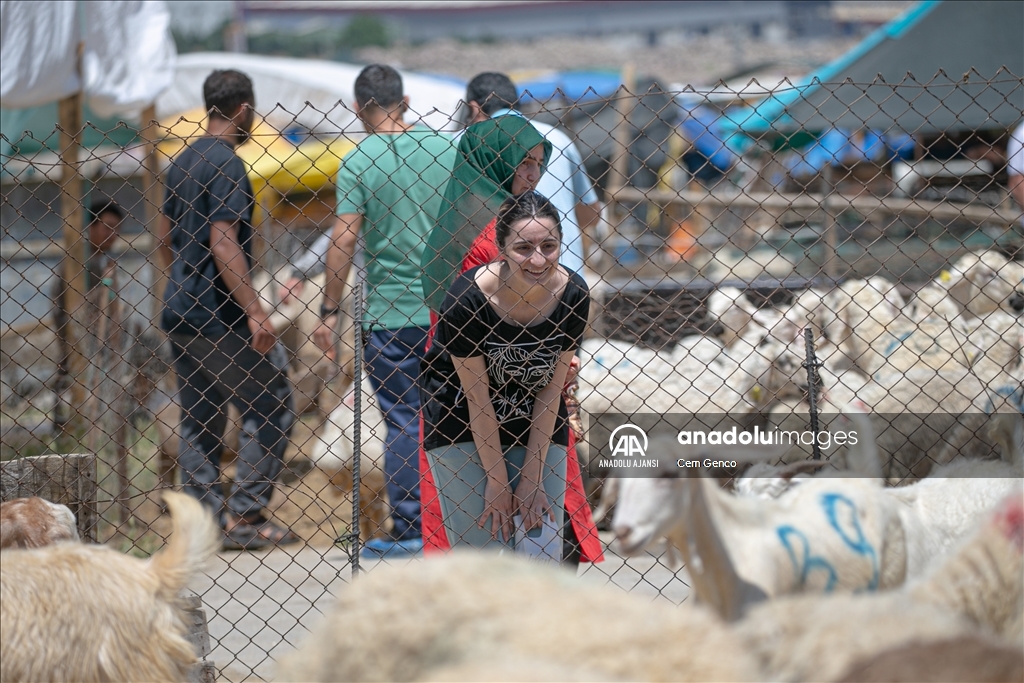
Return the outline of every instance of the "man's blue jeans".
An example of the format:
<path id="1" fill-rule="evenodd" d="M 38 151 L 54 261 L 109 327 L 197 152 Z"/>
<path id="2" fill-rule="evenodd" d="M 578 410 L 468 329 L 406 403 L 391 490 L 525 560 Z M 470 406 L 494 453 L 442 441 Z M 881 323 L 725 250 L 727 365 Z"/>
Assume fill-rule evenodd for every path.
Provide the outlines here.
<path id="1" fill-rule="evenodd" d="M 425 353 L 428 331 L 427 327 L 408 327 L 394 330 L 372 329 L 364 354 L 370 381 L 374 389 L 387 426 L 387 437 L 385 443 L 385 472 L 394 526 L 393 535 L 397 541 L 421 537 L 418 457 L 420 440 L 420 397 L 417 385 L 421 360 Z"/>

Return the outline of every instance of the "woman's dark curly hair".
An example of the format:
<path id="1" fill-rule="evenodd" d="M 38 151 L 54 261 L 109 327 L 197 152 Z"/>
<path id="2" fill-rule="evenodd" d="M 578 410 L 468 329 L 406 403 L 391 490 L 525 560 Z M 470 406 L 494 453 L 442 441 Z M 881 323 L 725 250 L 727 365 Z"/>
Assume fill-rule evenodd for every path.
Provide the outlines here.
<path id="1" fill-rule="evenodd" d="M 500 206 L 496 223 L 496 241 L 500 250 L 504 250 L 514 224 L 524 219 L 535 218 L 549 218 L 554 222 L 560 239 L 562 238 L 562 229 L 558 212 L 549 199 L 534 190 L 509 197 Z"/>

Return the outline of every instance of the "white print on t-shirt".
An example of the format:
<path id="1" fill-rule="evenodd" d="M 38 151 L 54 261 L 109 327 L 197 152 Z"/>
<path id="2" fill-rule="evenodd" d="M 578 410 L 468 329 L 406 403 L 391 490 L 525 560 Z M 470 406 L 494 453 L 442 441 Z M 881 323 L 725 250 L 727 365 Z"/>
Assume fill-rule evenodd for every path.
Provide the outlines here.
<path id="1" fill-rule="evenodd" d="M 486 352 L 488 361 L 488 374 L 500 391 L 494 393 L 492 400 L 498 421 L 519 417 L 531 418 L 534 395 L 552 380 L 559 356 L 555 337 L 539 341 L 513 344 L 497 342 L 486 342 Z"/>

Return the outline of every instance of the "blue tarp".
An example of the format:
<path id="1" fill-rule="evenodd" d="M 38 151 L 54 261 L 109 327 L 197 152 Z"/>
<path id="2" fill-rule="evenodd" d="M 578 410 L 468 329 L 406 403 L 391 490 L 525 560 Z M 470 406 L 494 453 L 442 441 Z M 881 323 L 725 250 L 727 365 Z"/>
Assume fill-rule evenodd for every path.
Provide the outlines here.
<path id="1" fill-rule="evenodd" d="M 706 158 L 710 164 L 723 173 L 728 171 L 735 161 L 736 156 L 725 144 L 726 137 L 722 130 L 723 117 L 713 108 L 704 106 L 686 107 L 685 103 L 680 102 L 684 112 L 680 125 L 683 136 L 689 141 L 698 152 Z"/>
<path id="2" fill-rule="evenodd" d="M 544 102 L 559 96 L 573 102 L 586 101 L 611 96 L 621 86 L 621 76 L 619 72 L 596 71 L 569 71 L 556 73 L 517 84 L 520 94 L 524 101 L 534 100 Z"/>
<path id="3" fill-rule="evenodd" d="M 807 177 L 815 175 L 828 166 L 849 165 L 866 162 L 884 165 L 898 158 L 905 159 L 913 158 L 914 142 L 911 136 L 899 133 L 879 133 L 875 131 L 865 131 L 860 139 L 849 131 L 841 129 L 832 129 L 827 131 L 816 140 L 803 148 L 792 151 L 781 158 L 782 164 L 792 177 Z"/>

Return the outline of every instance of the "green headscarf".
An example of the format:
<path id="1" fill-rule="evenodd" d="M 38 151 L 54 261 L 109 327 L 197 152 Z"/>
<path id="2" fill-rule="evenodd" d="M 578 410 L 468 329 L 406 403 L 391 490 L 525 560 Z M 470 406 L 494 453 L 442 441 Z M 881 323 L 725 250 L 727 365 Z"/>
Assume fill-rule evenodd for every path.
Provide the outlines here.
<path id="1" fill-rule="evenodd" d="M 515 115 L 504 115 L 469 126 L 461 137 L 452 178 L 446 188 L 438 217 L 438 223 L 429 236 L 422 260 L 424 297 L 431 310 L 439 311 L 445 296 L 474 240 L 497 215 L 501 203 L 511 195 L 515 171 L 533 148 L 542 144 L 544 149 L 543 172 L 551 156 L 551 145 L 525 118 Z"/>

